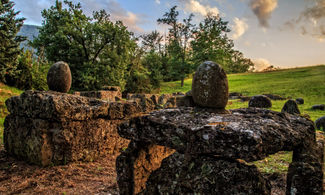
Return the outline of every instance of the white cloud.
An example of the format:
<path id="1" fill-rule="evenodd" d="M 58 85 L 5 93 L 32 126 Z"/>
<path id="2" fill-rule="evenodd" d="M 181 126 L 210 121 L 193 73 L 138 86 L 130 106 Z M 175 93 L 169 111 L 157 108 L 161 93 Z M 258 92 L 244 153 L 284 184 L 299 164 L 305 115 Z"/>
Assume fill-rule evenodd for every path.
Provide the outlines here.
<path id="1" fill-rule="evenodd" d="M 180 0 L 183 4 L 184 2 L 184 10 L 187 12 L 201 14 L 199 15 L 205 16 L 210 13 L 214 15 L 218 15 L 219 13 L 219 9 L 216 7 L 212 7 L 208 5 L 204 5 L 202 4 L 197 0 Z"/>
<path id="2" fill-rule="evenodd" d="M 254 64 L 254 69 L 255 67 L 254 71 L 256 72 L 261 71 L 271 66 L 270 62 L 266 59 L 262 58 L 257 58 L 259 59 L 253 59 L 252 61 Z"/>
<path id="3" fill-rule="evenodd" d="M 232 38 L 233 39 L 235 40 L 241 37 L 247 30 L 248 29 L 248 25 L 245 21 L 245 19 L 242 19 L 242 20 L 236 17 L 235 17 L 233 21 L 234 22 L 234 26 L 233 24 L 232 28 L 233 31 Z"/>
<path id="4" fill-rule="evenodd" d="M 159 4 L 161 3 L 160 0 L 155 0 L 156 3 Z"/>

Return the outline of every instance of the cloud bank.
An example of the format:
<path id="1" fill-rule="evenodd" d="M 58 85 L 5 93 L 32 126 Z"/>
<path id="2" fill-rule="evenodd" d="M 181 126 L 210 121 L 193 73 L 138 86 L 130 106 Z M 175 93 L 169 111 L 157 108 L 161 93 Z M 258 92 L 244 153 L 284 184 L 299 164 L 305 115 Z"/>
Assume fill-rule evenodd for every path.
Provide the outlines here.
<path id="1" fill-rule="evenodd" d="M 236 17 L 235 17 L 233 21 L 234 23 L 233 27 L 232 25 L 232 29 L 233 33 L 232 36 L 231 36 L 233 40 L 236 40 L 242 36 L 248 29 L 248 25 L 243 18 L 242 20 Z"/>
<path id="2" fill-rule="evenodd" d="M 298 29 L 302 35 L 309 35 L 313 37 L 318 39 L 320 41 L 324 41 L 325 37 L 325 0 L 314 0 L 313 5 L 308 7 L 301 13 L 300 14 L 298 18 L 288 21 L 284 24 L 286 28 L 293 29 Z"/>
<path id="3" fill-rule="evenodd" d="M 250 7 L 253 12 L 257 17 L 260 25 L 263 27 L 268 28 L 269 26 L 269 20 L 271 17 L 272 12 L 274 11 L 278 4 L 278 1 L 276 0 L 251 0 L 250 3 Z"/>

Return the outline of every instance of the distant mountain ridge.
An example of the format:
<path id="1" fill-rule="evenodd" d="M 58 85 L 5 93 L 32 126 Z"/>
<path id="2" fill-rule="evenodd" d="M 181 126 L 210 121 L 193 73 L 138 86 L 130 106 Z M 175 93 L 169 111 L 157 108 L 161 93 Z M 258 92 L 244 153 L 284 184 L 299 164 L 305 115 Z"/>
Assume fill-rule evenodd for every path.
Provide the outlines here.
<path id="1" fill-rule="evenodd" d="M 25 47 L 29 48 L 28 43 L 28 41 L 33 41 L 35 37 L 37 37 L 39 34 L 39 29 L 37 29 L 41 26 L 31 25 L 26 24 L 24 25 L 23 25 L 18 33 L 18 35 L 27 37 L 27 40 L 22 43 L 21 46 L 21 47 Z"/>

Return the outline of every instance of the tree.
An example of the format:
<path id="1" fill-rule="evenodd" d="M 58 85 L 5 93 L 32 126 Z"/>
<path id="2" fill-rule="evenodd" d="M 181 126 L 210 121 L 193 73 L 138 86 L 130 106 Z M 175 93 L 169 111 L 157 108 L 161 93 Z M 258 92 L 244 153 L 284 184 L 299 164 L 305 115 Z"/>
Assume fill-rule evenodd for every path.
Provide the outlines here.
<path id="1" fill-rule="evenodd" d="M 178 22 L 179 12 L 176 10 L 177 6 L 175 6 L 170 9 L 170 11 L 165 13 L 162 18 L 158 19 L 158 23 L 166 24 L 170 26 L 169 31 L 168 39 L 167 52 L 169 56 L 169 61 L 171 68 L 170 76 L 172 80 L 181 80 L 181 85 L 183 88 L 185 77 L 192 71 L 191 66 L 189 58 L 189 54 L 190 46 L 189 42 L 192 37 L 192 33 L 194 26 L 191 22 L 194 15 L 190 14 L 188 18 L 184 19 L 182 23 Z"/>
<path id="2" fill-rule="evenodd" d="M 32 45 L 37 48 L 44 48 L 44 53 L 49 62 L 64 61 L 69 64 L 72 74 L 73 79 L 72 86 L 73 89 L 83 90 L 98 89 L 105 85 L 116 85 L 124 89 L 126 84 L 127 70 L 132 58 L 131 52 L 137 47 L 134 39 L 132 37 L 132 33 L 128 31 L 121 21 L 112 22 L 108 14 L 103 10 L 93 13 L 92 17 L 87 17 L 82 11 L 80 3 L 74 5 L 71 1 L 65 0 L 64 3 L 68 8 L 63 8 L 62 3 L 56 0 L 56 4 L 49 9 L 42 11 L 43 21 L 39 36 L 33 41 Z"/>
<path id="3" fill-rule="evenodd" d="M 0 37 L 1 41 L 0 42 L 0 82 L 6 82 L 6 78 L 10 78 L 14 77 L 17 73 L 16 69 L 18 64 L 18 56 L 22 51 L 20 48 L 20 43 L 24 41 L 26 38 L 22 36 L 16 36 L 23 24 L 24 18 L 15 18 L 20 13 L 13 10 L 14 2 L 7 0 L 0 0 Z"/>
<path id="4" fill-rule="evenodd" d="M 197 28 L 194 32 L 193 40 L 191 41 L 192 51 L 192 57 L 193 63 L 196 66 L 200 65 L 203 62 L 208 60 L 213 61 L 218 63 L 224 68 L 227 73 L 231 73 L 246 72 L 254 64 L 248 59 L 244 58 L 242 53 L 233 49 L 234 45 L 232 40 L 228 38 L 227 34 L 231 31 L 228 27 L 228 22 L 224 21 L 218 16 L 208 14 L 203 21 L 199 24 L 199 28 Z"/>

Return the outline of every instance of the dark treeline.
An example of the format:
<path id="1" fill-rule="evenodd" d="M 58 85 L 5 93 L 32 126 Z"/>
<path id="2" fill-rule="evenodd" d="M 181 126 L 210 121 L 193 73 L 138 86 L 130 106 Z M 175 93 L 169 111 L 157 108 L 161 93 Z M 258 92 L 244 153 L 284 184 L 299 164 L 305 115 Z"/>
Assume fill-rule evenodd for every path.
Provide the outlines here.
<path id="1" fill-rule="evenodd" d="M 39 30 L 39 35 L 30 44 L 34 49 L 36 55 L 31 51 L 22 51 L 18 46 L 25 38 L 16 35 L 23 23 L 23 18 L 16 19 L 17 12 L 13 11 L 13 3 L 8 0 L 1 0 L 0 36 L 8 38 L 0 43 L 1 55 L 1 81 L 25 89 L 33 88 L 46 91 L 46 75 L 50 64 L 59 61 L 66 61 L 69 65 L 73 76 L 72 90 L 96 90 L 105 85 L 111 85 L 120 86 L 125 92 L 157 92 L 162 81 L 168 81 L 181 80 L 182 85 L 185 78 L 192 74 L 199 64 L 208 60 L 217 62 L 224 68 L 227 73 L 247 72 L 254 64 L 240 52 L 234 49 L 233 41 L 228 38 L 229 31 L 228 22 L 224 21 L 217 15 L 208 15 L 197 26 L 193 22 L 193 13 L 184 19 L 180 20 L 176 5 L 157 20 L 158 24 L 168 25 L 168 35 L 163 36 L 157 30 L 137 37 L 125 27 L 121 21 L 112 22 L 110 15 L 103 10 L 93 12 L 92 16 L 87 16 L 83 13 L 81 5 L 66 0 L 62 3 L 57 0 L 51 8 L 42 11 L 43 22 Z M 8 13 L 12 14 L 11 21 L 7 20 Z M 13 49 L 11 52 L 8 47 Z M 1 51 L 8 51 L 7 53 Z"/>

